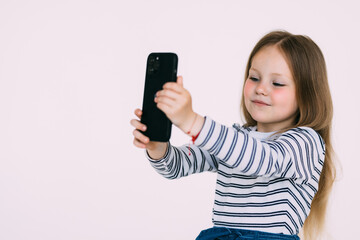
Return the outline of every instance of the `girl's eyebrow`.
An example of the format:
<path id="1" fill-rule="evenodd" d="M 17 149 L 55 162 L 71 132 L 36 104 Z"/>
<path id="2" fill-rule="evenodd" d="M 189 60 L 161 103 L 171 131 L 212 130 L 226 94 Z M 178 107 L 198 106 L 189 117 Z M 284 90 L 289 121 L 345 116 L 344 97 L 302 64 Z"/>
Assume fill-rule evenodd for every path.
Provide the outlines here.
<path id="1" fill-rule="evenodd" d="M 256 68 L 252 67 L 248 70 L 252 70 L 258 72 L 259 72 Z"/>
<path id="2" fill-rule="evenodd" d="M 280 73 L 273 72 L 275 73 L 271 73 L 271 75 L 274 75 L 282 77 L 289 78 L 285 75 Z M 252 70 L 257 72 L 260 73 L 260 71 L 253 67 L 252 67 L 248 70 Z"/>

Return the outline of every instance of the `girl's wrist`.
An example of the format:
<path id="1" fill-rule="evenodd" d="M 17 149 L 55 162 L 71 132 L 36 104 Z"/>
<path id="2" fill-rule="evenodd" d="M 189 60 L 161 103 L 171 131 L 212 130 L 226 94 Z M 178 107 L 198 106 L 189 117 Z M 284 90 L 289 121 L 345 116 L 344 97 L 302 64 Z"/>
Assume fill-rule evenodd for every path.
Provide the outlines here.
<path id="1" fill-rule="evenodd" d="M 183 129 L 183 130 L 188 136 L 193 137 L 197 137 L 200 132 L 205 120 L 204 121 L 204 117 L 196 113 L 194 113 L 193 120 L 192 118 L 191 124 L 188 125 L 187 129 Z"/>

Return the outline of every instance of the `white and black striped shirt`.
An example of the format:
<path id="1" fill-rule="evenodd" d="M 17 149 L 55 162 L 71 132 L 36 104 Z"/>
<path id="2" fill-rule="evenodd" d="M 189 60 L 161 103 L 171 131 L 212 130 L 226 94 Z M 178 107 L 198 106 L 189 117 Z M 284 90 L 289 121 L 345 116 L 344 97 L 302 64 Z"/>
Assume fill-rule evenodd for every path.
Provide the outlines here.
<path id="1" fill-rule="evenodd" d="M 207 116 L 203 127 L 194 145 L 190 145 L 190 156 L 188 145 L 176 147 L 170 145 L 164 158 L 158 161 L 152 161 L 148 155 L 151 164 L 160 174 L 169 179 L 173 179 L 205 171 L 217 172 L 217 178 L 215 199 L 213 211 L 213 224 L 217 226 L 255 230 L 275 233 L 298 234 L 305 220 L 309 213 L 312 200 L 318 188 L 318 184 L 325 156 L 325 145 L 319 134 L 311 128 L 303 127 L 295 128 L 280 134 L 256 132 L 254 128 L 246 128 L 235 125 L 231 129 L 213 121 Z"/>

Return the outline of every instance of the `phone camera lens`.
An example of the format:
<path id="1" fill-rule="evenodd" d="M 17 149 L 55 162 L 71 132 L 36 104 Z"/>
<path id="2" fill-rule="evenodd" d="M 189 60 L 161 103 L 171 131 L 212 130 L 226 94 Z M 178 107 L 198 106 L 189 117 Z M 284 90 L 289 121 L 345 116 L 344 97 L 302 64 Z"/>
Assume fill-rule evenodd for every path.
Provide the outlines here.
<path id="1" fill-rule="evenodd" d="M 154 64 L 154 68 L 158 69 L 160 65 L 160 63 L 159 62 L 155 62 Z"/>
<path id="2" fill-rule="evenodd" d="M 159 70 L 160 66 L 160 58 L 159 56 L 155 56 L 153 55 L 149 57 L 148 68 L 148 73 L 152 75 L 155 74 L 157 74 Z"/>
<path id="3" fill-rule="evenodd" d="M 155 61 L 155 57 L 154 56 L 150 56 L 149 58 L 149 62 L 152 63 L 156 62 Z"/>

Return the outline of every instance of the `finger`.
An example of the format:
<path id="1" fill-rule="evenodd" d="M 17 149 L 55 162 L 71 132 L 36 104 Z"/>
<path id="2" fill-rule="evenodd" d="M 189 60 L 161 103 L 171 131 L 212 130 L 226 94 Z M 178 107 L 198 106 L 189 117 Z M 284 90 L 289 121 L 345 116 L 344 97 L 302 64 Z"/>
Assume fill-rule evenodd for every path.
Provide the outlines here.
<path id="1" fill-rule="evenodd" d="M 177 83 L 173 82 L 169 82 L 167 83 L 166 83 L 163 85 L 163 89 L 168 89 L 174 91 L 178 93 L 182 93 L 184 90 L 183 86 Z"/>
<path id="2" fill-rule="evenodd" d="M 177 78 L 177 82 L 182 88 L 183 86 L 183 77 L 182 76 L 178 76 Z"/>
<path id="3" fill-rule="evenodd" d="M 170 98 L 165 96 L 158 96 L 160 97 L 156 97 L 155 100 L 155 101 L 158 105 L 159 103 L 162 104 L 168 105 L 170 107 L 175 107 L 176 105 L 177 99 Z"/>
<path id="4" fill-rule="evenodd" d="M 140 118 L 141 118 L 142 114 L 142 111 L 138 108 L 137 108 L 134 113 L 135 113 L 136 116 Z"/>
<path id="5" fill-rule="evenodd" d="M 169 89 L 163 89 L 165 90 L 161 90 L 156 93 L 156 97 L 167 97 L 172 99 L 175 100 L 178 98 L 179 98 L 180 94 L 179 93 Z"/>
<path id="6" fill-rule="evenodd" d="M 146 127 L 147 128 L 145 124 L 143 124 L 139 121 L 135 119 L 132 119 L 130 122 L 131 125 L 137 129 L 142 131 L 146 131 Z"/>
<path id="7" fill-rule="evenodd" d="M 168 116 L 170 115 L 168 114 L 172 115 L 171 114 L 174 109 L 174 108 L 166 104 L 162 103 L 157 103 L 157 108 L 158 108 Z"/>
<path id="8" fill-rule="evenodd" d="M 134 139 L 133 144 L 137 147 L 142 148 L 146 148 L 146 145 L 143 143 L 142 143 L 136 139 Z"/>
<path id="9" fill-rule="evenodd" d="M 148 137 L 141 133 L 137 130 L 134 130 L 133 133 L 133 137 L 134 135 L 135 139 L 144 144 L 146 144 L 151 140 Z"/>

